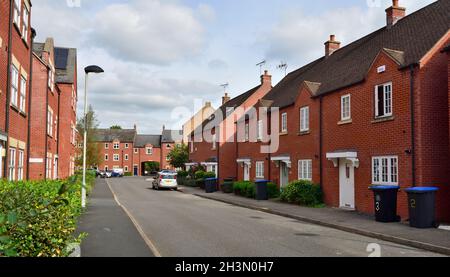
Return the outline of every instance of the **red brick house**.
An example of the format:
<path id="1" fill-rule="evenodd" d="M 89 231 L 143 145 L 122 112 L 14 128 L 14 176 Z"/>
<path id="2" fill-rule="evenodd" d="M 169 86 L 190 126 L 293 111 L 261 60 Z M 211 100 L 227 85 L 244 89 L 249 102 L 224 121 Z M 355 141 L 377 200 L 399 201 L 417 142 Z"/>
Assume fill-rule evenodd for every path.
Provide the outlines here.
<path id="1" fill-rule="evenodd" d="M 240 118 L 262 98 L 269 92 L 272 87 L 271 77 L 266 70 L 261 77 L 261 83 L 257 86 L 233 99 L 230 99 L 227 94 L 223 97 L 222 106 L 208 119 L 204 121 L 200 128 L 198 128 L 191 134 L 190 151 L 190 162 L 186 166 L 203 165 L 210 172 L 215 172 L 219 180 L 223 181 L 224 178 L 237 178 L 238 174 L 238 167 L 236 162 L 237 156 L 237 128 L 236 121 Z M 209 133 L 211 137 L 204 136 Z"/>
<path id="2" fill-rule="evenodd" d="M 398 1 L 393 1 L 393 6 L 386 9 L 388 25 L 342 48 L 333 35 L 325 44 L 325 56 L 291 73 L 276 86 L 263 100 L 272 107 L 280 108 L 280 148 L 266 157 L 271 161 L 269 174 L 265 175 L 282 186 L 293 180 L 306 179 L 321 184 L 325 195 L 325 202 L 329 205 L 373 214 L 372 194 L 368 188 L 372 184 L 399 185 L 403 188 L 414 186 L 437 186 L 441 189 L 438 195 L 438 218 L 450 222 L 450 209 L 448 200 L 450 181 L 448 167 L 450 163 L 449 146 L 448 55 L 441 50 L 450 42 L 449 27 L 450 1 L 438 1 L 410 15 L 405 17 L 405 9 L 398 6 Z M 406 194 L 401 192 L 399 202 L 399 213 L 405 218 L 407 214 Z M 252 160 L 263 160 L 260 156 L 253 157 L 250 153 L 242 153 Z"/>
<path id="3" fill-rule="evenodd" d="M 1 67 L 0 72 L 1 88 L 0 99 L 0 126 L 1 130 L 0 135 L 0 152 L 2 157 L 0 167 L 2 168 L 0 177 L 4 177 L 10 180 L 21 180 L 26 179 L 28 168 L 27 169 L 28 149 L 28 134 L 30 89 L 31 73 L 30 67 L 32 56 L 31 46 L 32 44 L 32 31 L 30 25 L 31 4 L 29 0 L 15 0 L 13 1 L 3 1 L 0 5 L 0 47 L 2 50 L 0 56 L 0 63 Z"/>
<path id="4" fill-rule="evenodd" d="M 160 169 L 174 169 L 169 163 L 167 156 L 176 145 L 182 143 L 182 131 L 166 130 L 164 127 L 161 135 L 139 135 L 136 128 L 132 129 L 125 129 L 121 130 L 109 129 L 97 129 L 95 135 L 95 142 L 99 144 L 103 161 L 98 167 L 102 170 L 112 170 L 118 168 L 124 169 L 125 173 L 135 176 L 141 176 L 145 175 L 145 163 L 150 162 L 156 162 L 160 165 Z"/>

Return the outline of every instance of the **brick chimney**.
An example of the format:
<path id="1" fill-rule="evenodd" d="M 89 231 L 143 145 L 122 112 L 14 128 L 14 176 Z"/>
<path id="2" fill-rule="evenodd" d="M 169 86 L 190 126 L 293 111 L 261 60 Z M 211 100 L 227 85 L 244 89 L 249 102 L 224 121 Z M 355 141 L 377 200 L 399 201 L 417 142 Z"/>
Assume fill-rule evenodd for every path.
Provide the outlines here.
<path id="1" fill-rule="evenodd" d="M 271 86 L 272 84 L 272 77 L 273 76 L 269 75 L 268 70 L 265 70 L 263 75 L 261 75 L 261 84 L 264 85 L 262 84 L 267 84 Z"/>
<path id="2" fill-rule="evenodd" d="M 333 54 L 336 50 L 340 49 L 340 46 L 341 42 L 337 41 L 336 42 L 335 35 L 330 35 L 330 37 L 329 41 L 325 42 L 325 56 L 328 57 Z"/>
<path id="3" fill-rule="evenodd" d="M 222 105 L 223 105 L 230 101 L 231 99 L 228 94 L 229 93 L 225 93 L 225 94 L 222 98 Z"/>
<path id="4" fill-rule="evenodd" d="M 402 7 L 399 6 L 399 0 L 393 0 L 393 5 L 387 9 L 386 8 L 387 22 L 387 27 L 390 28 L 394 25 L 401 19 L 406 16 L 406 8 Z"/>

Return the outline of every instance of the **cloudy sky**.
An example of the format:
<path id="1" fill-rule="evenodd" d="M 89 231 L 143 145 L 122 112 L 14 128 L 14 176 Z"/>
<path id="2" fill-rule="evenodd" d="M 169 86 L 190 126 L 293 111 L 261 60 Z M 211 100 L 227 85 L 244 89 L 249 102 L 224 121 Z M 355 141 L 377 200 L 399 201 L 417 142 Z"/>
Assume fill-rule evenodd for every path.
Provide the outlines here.
<path id="1" fill-rule="evenodd" d="M 83 67 L 94 63 L 105 68 L 106 74 L 90 77 L 89 100 L 96 111 L 102 128 L 117 124 L 130 129 L 136 123 L 140 133 L 159 133 L 164 125 L 168 128 L 180 128 L 182 124 L 194 111 L 195 102 L 210 101 L 218 108 L 224 90 L 218 85 L 229 82 L 228 92 L 234 97 L 257 85 L 259 81 L 260 68 L 255 65 L 263 60 L 267 61 L 265 67 L 273 76 L 274 86 L 285 74 L 276 67 L 283 61 L 287 63 L 291 71 L 323 55 L 323 44 L 331 34 L 335 34 L 343 46 L 368 33 L 385 25 L 385 9 L 391 4 L 392 0 L 342 0 L 338 1 L 322 0 L 280 0 L 274 1 L 246 0 L 55 0 L 37 0 L 33 2 L 32 18 L 33 26 L 37 32 L 37 41 L 44 41 L 46 37 L 53 37 L 57 46 L 78 47 L 79 83 L 79 115 L 83 104 L 84 86 Z M 400 4 L 410 13 L 429 4 L 435 0 L 400 0 Z"/>

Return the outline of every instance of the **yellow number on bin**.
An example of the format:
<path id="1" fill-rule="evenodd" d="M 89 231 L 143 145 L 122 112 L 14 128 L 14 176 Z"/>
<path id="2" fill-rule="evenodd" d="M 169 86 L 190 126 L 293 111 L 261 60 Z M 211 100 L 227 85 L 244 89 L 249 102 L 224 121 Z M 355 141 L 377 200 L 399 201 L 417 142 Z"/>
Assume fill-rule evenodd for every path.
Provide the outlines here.
<path id="1" fill-rule="evenodd" d="M 411 203 L 411 208 L 415 209 L 416 207 L 416 200 L 415 199 L 411 199 L 410 203 L 411 201 L 410 205 Z"/>

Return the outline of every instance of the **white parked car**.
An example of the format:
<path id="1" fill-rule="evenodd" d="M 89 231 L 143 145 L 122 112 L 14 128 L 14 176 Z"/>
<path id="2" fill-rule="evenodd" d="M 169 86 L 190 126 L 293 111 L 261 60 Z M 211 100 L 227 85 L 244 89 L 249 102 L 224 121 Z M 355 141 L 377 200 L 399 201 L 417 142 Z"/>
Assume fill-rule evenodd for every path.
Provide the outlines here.
<path id="1" fill-rule="evenodd" d="M 163 189 L 169 189 L 178 190 L 177 178 L 177 174 L 171 173 L 159 172 L 153 182 L 152 187 L 152 188 L 156 190 Z"/>

